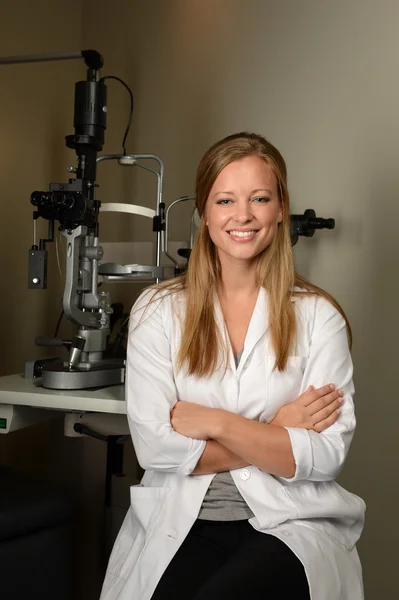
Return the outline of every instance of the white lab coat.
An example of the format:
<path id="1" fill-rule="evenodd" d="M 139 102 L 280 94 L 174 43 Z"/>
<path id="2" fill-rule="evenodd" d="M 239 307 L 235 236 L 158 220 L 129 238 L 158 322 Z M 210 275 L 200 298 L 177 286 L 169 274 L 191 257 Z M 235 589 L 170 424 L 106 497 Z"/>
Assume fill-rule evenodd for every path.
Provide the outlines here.
<path id="1" fill-rule="evenodd" d="M 344 320 L 334 307 L 322 297 L 311 296 L 294 298 L 298 331 L 296 347 L 284 373 L 273 370 L 274 360 L 268 324 L 268 294 L 261 288 L 248 330 L 240 363 L 236 369 L 231 346 L 227 371 L 222 364 L 211 377 L 199 379 L 175 369 L 180 337 L 180 322 L 176 315 L 184 313 L 185 303 L 182 295 L 174 294 L 143 309 L 152 292 L 145 291 L 135 305 L 131 318 L 127 362 L 126 400 L 130 428 L 138 461 L 146 471 L 140 485 L 131 488 L 131 505 L 111 554 L 100 600 L 150 600 L 159 580 L 198 516 L 202 501 L 214 475 L 190 476 L 205 447 L 205 441 L 188 438 L 174 431 L 170 424 L 170 411 L 177 400 L 186 400 L 212 407 L 219 407 L 262 422 L 269 422 L 283 405 L 295 399 L 311 385 L 319 387 L 332 381 L 346 392 L 341 414 L 335 424 L 320 434 L 300 428 L 288 428 L 296 465 L 296 475 L 290 479 L 273 476 L 254 466 L 230 471 L 234 482 L 255 516 L 249 522 L 256 530 L 276 536 L 290 547 L 304 565 L 310 588 L 312 600 L 361 600 L 363 596 L 361 567 L 355 545 L 363 528 L 365 505 L 360 498 L 346 491 L 334 481 L 342 468 L 355 428 L 353 400 L 352 366 Z M 215 317 L 223 335 L 227 336 L 219 303 L 215 300 Z"/>

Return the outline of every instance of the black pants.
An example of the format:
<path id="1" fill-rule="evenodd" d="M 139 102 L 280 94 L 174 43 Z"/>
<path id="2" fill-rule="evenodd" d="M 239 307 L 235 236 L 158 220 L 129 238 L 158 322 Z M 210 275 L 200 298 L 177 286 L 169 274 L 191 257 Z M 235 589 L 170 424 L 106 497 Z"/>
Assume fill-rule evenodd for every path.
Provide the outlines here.
<path id="1" fill-rule="evenodd" d="M 256 531 L 247 521 L 214 522 L 198 519 L 164 573 L 153 595 L 152 600 L 302 600 L 310 600 L 308 584 L 302 563 L 283 542 L 271 535 Z"/>

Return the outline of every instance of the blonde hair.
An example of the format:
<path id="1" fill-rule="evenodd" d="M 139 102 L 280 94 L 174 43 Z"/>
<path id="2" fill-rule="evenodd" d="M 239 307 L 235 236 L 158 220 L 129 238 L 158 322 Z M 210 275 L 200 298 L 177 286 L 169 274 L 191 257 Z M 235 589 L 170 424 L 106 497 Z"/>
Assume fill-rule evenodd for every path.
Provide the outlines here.
<path id="1" fill-rule="evenodd" d="M 280 152 L 261 135 L 243 132 L 229 136 L 214 144 L 204 155 L 198 166 L 196 180 L 196 205 L 201 221 L 190 257 L 187 270 L 183 275 L 157 286 L 154 297 L 160 289 L 167 290 L 167 294 L 184 291 L 187 301 L 182 331 L 182 335 L 177 367 L 187 366 L 188 373 L 199 377 L 210 376 L 218 366 L 218 360 L 222 337 L 217 328 L 214 313 L 214 303 L 221 279 L 221 271 L 218 256 L 205 223 L 205 205 L 211 189 L 220 172 L 230 163 L 249 156 L 259 156 L 273 171 L 276 177 L 279 196 L 283 209 L 283 219 L 271 244 L 257 257 L 256 272 L 257 285 L 269 293 L 269 322 L 272 344 L 275 354 L 275 367 L 280 371 L 284 370 L 296 337 L 296 319 L 291 300 L 293 296 L 301 296 L 311 294 L 324 297 L 334 305 L 346 321 L 350 344 L 352 339 L 350 326 L 343 310 L 333 297 L 295 272 L 290 232 L 290 208 L 286 164 Z M 294 291 L 295 286 L 306 291 Z"/>

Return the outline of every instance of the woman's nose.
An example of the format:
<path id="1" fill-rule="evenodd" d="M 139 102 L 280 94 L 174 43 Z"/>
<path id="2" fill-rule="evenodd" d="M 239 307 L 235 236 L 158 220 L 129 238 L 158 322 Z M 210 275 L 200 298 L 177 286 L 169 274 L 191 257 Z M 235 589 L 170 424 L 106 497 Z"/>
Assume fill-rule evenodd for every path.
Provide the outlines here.
<path id="1" fill-rule="evenodd" d="M 235 218 L 236 217 L 237 222 L 244 223 L 252 219 L 252 214 L 249 203 L 239 203 L 235 206 L 237 207 Z"/>

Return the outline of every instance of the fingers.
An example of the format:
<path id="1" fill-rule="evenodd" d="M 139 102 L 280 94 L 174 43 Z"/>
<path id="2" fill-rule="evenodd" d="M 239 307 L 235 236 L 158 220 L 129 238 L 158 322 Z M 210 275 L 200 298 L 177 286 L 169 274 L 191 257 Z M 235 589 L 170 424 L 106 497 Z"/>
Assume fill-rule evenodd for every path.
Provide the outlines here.
<path id="1" fill-rule="evenodd" d="M 342 390 L 335 390 L 322 397 L 313 401 L 307 408 L 311 414 L 309 415 L 314 415 L 319 412 L 324 408 L 329 407 L 330 411 L 334 410 L 331 406 L 334 402 L 342 400 L 344 393 Z M 336 408 L 343 402 L 340 402 Z"/>
<path id="2" fill-rule="evenodd" d="M 308 390 L 303 394 L 304 398 L 304 406 L 309 406 L 313 402 L 333 392 L 337 387 L 333 384 L 329 384 L 317 389 L 314 389 L 313 386 L 309 386 Z"/>
<path id="3" fill-rule="evenodd" d="M 335 423 L 339 417 L 340 412 L 339 408 L 338 410 L 336 410 L 326 419 L 317 423 L 312 429 L 318 433 L 320 433 Z"/>
<path id="4" fill-rule="evenodd" d="M 343 402 L 341 398 L 337 398 L 336 400 L 332 401 L 329 405 L 313 414 L 310 420 L 315 424 L 325 420 L 330 417 L 333 413 L 339 409 Z"/>

